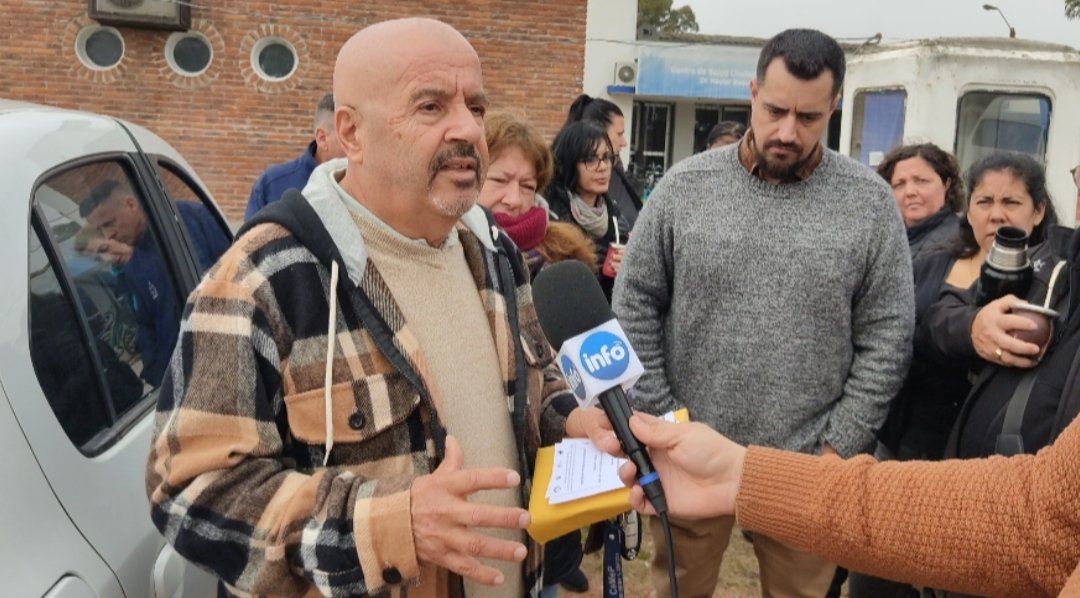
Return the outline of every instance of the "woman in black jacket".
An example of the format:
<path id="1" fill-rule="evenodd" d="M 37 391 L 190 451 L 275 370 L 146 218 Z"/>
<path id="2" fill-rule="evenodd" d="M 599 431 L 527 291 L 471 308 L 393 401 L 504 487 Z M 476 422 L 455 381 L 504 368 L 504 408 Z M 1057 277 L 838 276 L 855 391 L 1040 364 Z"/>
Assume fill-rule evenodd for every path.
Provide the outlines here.
<path id="1" fill-rule="evenodd" d="M 878 435 L 880 443 L 876 457 L 883 458 L 934 460 L 957 455 L 946 446 L 958 419 L 972 421 L 960 415 L 967 396 L 980 396 L 982 384 L 973 393 L 968 374 L 983 365 L 972 350 L 968 351 L 974 307 L 974 285 L 997 228 L 1004 225 L 1019 227 L 1029 233 L 1033 260 L 1049 259 L 1055 243 L 1044 242 L 1056 218 L 1046 190 L 1042 169 L 1031 157 L 999 153 L 976 163 L 968 173 L 969 196 L 964 217 L 943 246 L 939 230 L 946 218 L 957 219 L 949 207 L 932 209 L 945 199 L 926 201 L 929 192 L 950 181 L 955 184 L 950 193 L 959 194 L 959 176 L 954 158 L 932 145 L 925 165 L 936 164 L 933 169 L 905 167 L 890 159 L 913 151 L 905 147 L 893 152 L 878 169 L 892 186 L 909 232 L 909 240 L 935 244 L 914 261 L 916 312 L 916 340 L 911 368 L 900 392 L 891 403 L 888 417 Z M 853 598 L 918 596 L 909 586 L 853 573 L 848 590 Z M 996 417 L 997 402 L 978 399 L 975 421 Z M 1052 267 L 1040 268 L 1030 297 L 1035 298 L 1046 285 Z M 1016 387 L 1000 375 L 997 382 L 989 385 L 996 397 Z M 909 216 L 923 216 L 914 226 L 930 223 L 913 236 Z M 934 172 L 940 179 L 928 181 Z"/>
<path id="2" fill-rule="evenodd" d="M 594 124 L 605 131 L 615 156 L 615 160 L 608 195 L 626 221 L 628 227 L 632 230 L 643 204 L 639 194 L 629 180 L 620 157 L 622 150 L 627 146 L 625 117 L 622 111 L 614 102 L 601 98 L 593 98 L 586 94 L 582 94 L 575 99 L 570 108 L 565 126 L 578 121 Z"/>
<path id="3" fill-rule="evenodd" d="M 932 143 L 904 145 L 891 151 L 878 166 L 877 173 L 889 183 L 906 227 L 913 263 L 924 255 L 941 248 L 952 240 L 958 229 L 961 219 L 957 214 L 965 209 L 964 189 L 956 158 Z"/>
<path id="4" fill-rule="evenodd" d="M 598 277 L 609 303 L 615 276 L 619 270 L 629 227 L 621 212 L 608 195 L 615 157 L 613 149 L 605 131 L 588 122 L 576 122 L 568 125 L 559 132 L 552 145 L 554 164 L 553 180 L 544 194 L 548 201 L 550 210 L 559 220 L 576 224 L 595 243 L 597 254 L 597 266 L 608 260 L 608 267 L 601 268 Z"/>
<path id="5" fill-rule="evenodd" d="M 878 167 L 878 172 L 890 185 L 907 229 L 914 270 L 917 323 L 924 316 L 928 307 L 938 298 L 953 262 L 964 254 L 974 253 L 975 244 L 964 243 L 951 245 L 957 236 L 961 220 L 957 213 L 965 209 L 964 188 L 956 158 L 933 144 L 918 144 L 899 147 L 888 154 Z M 878 436 L 885 450 L 879 457 L 933 459 L 939 457 L 968 386 L 965 369 L 947 366 L 922 354 L 916 349 L 904 387 L 890 405 L 890 413 Z"/>
<path id="6" fill-rule="evenodd" d="M 1034 372 L 1020 432 L 1024 452 L 1035 452 L 1053 439 L 1053 425 L 1059 406 L 1060 393 L 1080 338 L 1069 333 L 1076 325 L 1068 299 L 1070 284 L 1067 264 L 1054 276 L 1059 262 L 1075 259 L 1075 249 L 1068 249 L 1069 230 L 1055 226 L 1057 218 L 1046 187 L 1044 168 L 1030 156 L 1019 154 L 996 154 L 974 165 L 968 178 L 973 189 L 969 219 L 971 226 L 961 226 L 960 240 L 968 245 L 987 246 L 996 220 L 1029 231 L 1029 258 L 1033 267 L 1033 281 L 1025 297 L 1002 297 L 981 307 L 974 304 L 975 284 L 967 288 L 947 288 L 928 310 L 915 335 L 916 349 L 939 361 L 969 367 L 978 374 L 957 421 L 945 457 L 978 458 L 998 453 L 997 438 L 1002 431 L 1006 411 L 1028 371 Z M 1023 325 L 1024 319 L 1009 313 L 1011 305 L 1023 299 L 1057 309 L 1061 314 L 1048 349 L 1040 356 L 1037 347 L 1014 338 L 1009 333 Z M 1012 215 L 996 203 L 1012 202 Z M 987 211 L 993 207 L 1004 215 L 995 217 Z"/>

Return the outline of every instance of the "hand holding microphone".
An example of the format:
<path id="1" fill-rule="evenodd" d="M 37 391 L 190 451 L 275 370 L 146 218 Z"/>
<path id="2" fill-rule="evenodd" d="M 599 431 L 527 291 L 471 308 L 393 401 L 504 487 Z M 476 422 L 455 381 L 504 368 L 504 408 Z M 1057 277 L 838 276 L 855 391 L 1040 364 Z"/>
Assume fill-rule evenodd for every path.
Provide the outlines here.
<path id="1" fill-rule="evenodd" d="M 666 487 L 669 509 L 672 516 L 691 520 L 733 515 L 747 449 L 699 422 L 673 423 L 642 413 L 637 413 L 630 420 L 631 431 L 650 450 L 650 457 Z M 650 515 L 655 514 L 647 501 L 642 488 L 634 485 L 631 489 L 630 503 L 637 511 Z M 628 462 L 620 470 L 620 476 L 626 484 L 634 483 L 636 467 Z"/>
<path id="2" fill-rule="evenodd" d="M 662 486 L 645 449 L 631 432 L 628 422 L 632 413 L 623 388 L 631 386 L 644 371 L 618 323 L 594 275 L 584 264 L 576 261 L 563 261 L 542 270 L 533 284 L 534 303 L 541 326 L 551 345 L 558 350 L 556 361 L 579 402 L 584 407 L 596 399 L 606 414 L 624 452 L 636 468 L 639 483 L 657 513 L 666 512 L 667 508 Z"/>

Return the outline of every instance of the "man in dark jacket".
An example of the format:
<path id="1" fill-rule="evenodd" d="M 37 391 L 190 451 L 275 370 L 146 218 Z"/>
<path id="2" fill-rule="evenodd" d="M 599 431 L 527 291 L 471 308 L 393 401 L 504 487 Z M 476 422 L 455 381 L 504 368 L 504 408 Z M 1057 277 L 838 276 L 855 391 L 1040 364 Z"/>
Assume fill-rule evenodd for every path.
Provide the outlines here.
<path id="1" fill-rule="evenodd" d="M 156 237 L 148 228 L 145 215 L 131 188 L 125 184 L 112 180 L 108 180 L 96 186 L 80 204 L 80 214 L 107 239 L 133 247 L 130 257 L 122 267 L 125 281 L 131 291 L 133 309 L 138 327 L 136 343 L 142 360 L 141 378 L 156 388 L 160 383 L 177 338 L 176 320 L 179 314 L 178 298 L 171 284 Z M 229 241 L 204 205 L 191 201 L 175 201 L 174 205 L 193 244 L 201 271 L 207 270 L 228 249 Z"/>
<path id="2" fill-rule="evenodd" d="M 287 190 L 292 189 L 300 190 L 306 185 L 315 167 L 328 160 L 345 156 L 334 129 L 334 98 L 332 93 L 328 93 L 319 100 L 315 111 L 313 127 L 313 138 L 302 155 L 295 159 L 270 166 L 259 177 L 252 188 L 244 215 L 245 222 L 251 219 L 256 212 L 266 205 L 280 199 Z"/>

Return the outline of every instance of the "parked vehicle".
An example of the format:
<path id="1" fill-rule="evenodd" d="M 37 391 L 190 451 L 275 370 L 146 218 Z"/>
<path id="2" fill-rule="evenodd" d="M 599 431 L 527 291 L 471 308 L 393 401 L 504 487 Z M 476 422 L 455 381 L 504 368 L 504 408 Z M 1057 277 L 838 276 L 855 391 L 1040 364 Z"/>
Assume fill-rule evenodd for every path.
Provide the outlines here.
<path id="1" fill-rule="evenodd" d="M 1074 223 L 1076 191 L 1069 170 L 1080 162 L 1080 51 L 1065 45 L 1006 38 L 939 38 L 863 46 L 849 55 L 845 87 L 840 142 L 840 151 L 873 166 L 893 147 L 901 143 L 930 142 L 955 152 L 963 171 L 983 156 L 1000 150 L 1026 152 L 1045 164 L 1050 192 L 1061 222 Z"/>
<path id="2" fill-rule="evenodd" d="M 213 577 L 186 562 L 167 546 L 151 522 L 144 480 L 160 378 L 147 371 L 148 362 L 172 351 L 184 298 L 196 285 L 209 255 L 204 246 L 210 242 L 218 253 L 232 240 L 226 221 L 187 162 L 169 144 L 142 127 L 104 116 L 0 100 L 0 196 L 6 216 L 2 221 L 0 273 L 6 289 L 0 313 L 0 476 L 6 483 L 0 495 L 0 560 L 5 596 L 129 598 L 211 596 L 216 592 Z M 122 206 L 137 235 L 126 240 L 112 233 L 113 223 L 88 223 L 85 202 L 107 191 L 134 199 Z M 194 231 L 189 214 L 198 214 L 201 227 Z"/>

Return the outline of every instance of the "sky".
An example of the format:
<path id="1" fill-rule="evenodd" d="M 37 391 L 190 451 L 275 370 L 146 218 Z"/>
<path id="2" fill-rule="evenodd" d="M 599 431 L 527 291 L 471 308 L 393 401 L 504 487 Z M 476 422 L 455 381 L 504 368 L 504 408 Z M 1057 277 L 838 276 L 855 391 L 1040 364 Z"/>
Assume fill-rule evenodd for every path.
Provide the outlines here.
<path id="1" fill-rule="evenodd" d="M 999 13 L 983 10 L 984 0 L 675 0 L 674 7 L 689 5 L 694 11 L 702 34 L 740 35 L 766 38 L 784 29 L 795 27 L 816 28 L 845 41 L 860 41 L 880 32 L 886 41 L 928 37 L 965 37 L 1008 36 L 1008 29 Z M 1063 0 L 992 0 L 1016 30 L 1017 37 L 1065 44 L 1080 49 L 1080 19 L 1070 21 L 1064 17 Z"/>

